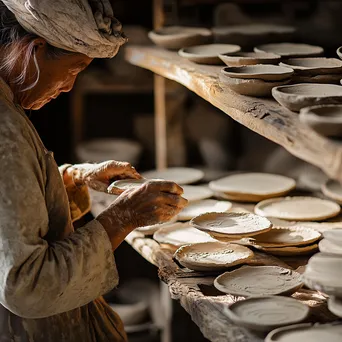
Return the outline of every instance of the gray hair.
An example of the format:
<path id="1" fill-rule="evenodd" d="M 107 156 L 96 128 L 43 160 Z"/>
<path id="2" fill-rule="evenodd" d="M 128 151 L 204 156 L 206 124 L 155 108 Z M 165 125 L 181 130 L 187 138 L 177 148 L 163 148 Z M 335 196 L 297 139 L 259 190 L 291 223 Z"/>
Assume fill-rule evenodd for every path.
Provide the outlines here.
<path id="1" fill-rule="evenodd" d="M 34 39 L 38 38 L 38 36 L 28 32 L 21 27 L 14 15 L 4 4 L 1 0 L 0 1 L 0 47 L 6 50 L 2 61 L 0 61 L 0 71 L 4 74 L 5 78 L 11 78 L 12 74 L 20 56 L 22 56 L 21 71 L 11 82 L 16 85 L 19 86 L 23 85 L 27 77 L 27 73 L 31 59 L 32 57 L 36 68 L 36 80 L 29 86 L 20 90 L 22 92 L 32 89 L 37 85 L 40 75 L 40 70 L 36 56 Z M 56 48 L 48 44 L 47 54 L 48 58 L 57 59 L 63 55 L 72 54 L 71 52 Z"/>

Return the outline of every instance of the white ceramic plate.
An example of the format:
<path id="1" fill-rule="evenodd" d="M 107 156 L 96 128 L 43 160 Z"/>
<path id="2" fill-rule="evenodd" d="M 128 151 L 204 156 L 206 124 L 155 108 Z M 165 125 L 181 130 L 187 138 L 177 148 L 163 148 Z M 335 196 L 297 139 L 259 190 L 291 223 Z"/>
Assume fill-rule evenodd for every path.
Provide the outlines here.
<path id="1" fill-rule="evenodd" d="M 213 196 L 213 191 L 208 188 L 209 187 L 203 186 L 198 186 L 184 185 L 182 187 L 184 191 L 183 197 L 187 199 L 190 202 L 204 200 L 209 198 Z"/>
<path id="2" fill-rule="evenodd" d="M 253 214 L 245 213 L 207 213 L 196 217 L 191 220 L 191 224 L 198 229 L 219 235 L 223 237 L 250 236 L 256 235 L 267 231 L 271 229 L 272 223 L 268 219 Z"/>
<path id="3" fill-rule="evenodd" d="M 207 242 L 217 242 L 207 234 L 193 227 L 188 223 L 176 223 L 160 229 L 154 233 L 153 238 L 158 242 L 162 244 L 167 244 L 175 246 L 180 246 L 188 244 Z"/>
<path id="4" fill-rule="evenodd" d="M 286 58 L 295 57 L 300 57 L 319 56 L 323 54 L 324 50 L 322 47 L 305 44 L 289 43 L 279 43 L 275 44 L 266 44 L 258 46 L 254 49 L 255 52 L 259 52 L 274 53 Z"/>
<path id="5" fill-rule="evenodd" d="M 178 215 L 178 220 L 182 221 L 186 221 L 190 220 L 195 217 L 209 212 L 217 212 L 217 213 L 230 211 L 229 210 L 231 209 L 232 205 L 231 203 L 227 201 L 207 200 L 201 200 L 203 201 L 198 201 L 189 203 L 189 205 L 182 210 Z"/>
<path id="6" fill-rule="evenodd" d="M 196 271 L 207 271 L 224 270 L 230 267 L 242 264 L 253 258 L 254 254 L 249 248 L 235 244 L 230 244 L 218 242 L 208 242 L 198 244 L 186 245 L 178 249 L 174 256 L 175 259 L 183 266 Z"/>
<path id="7" fill-rule="evenodd" d="M 273 295 L 288 295 L 294 293 L 303 285 L 300 274 L 291 270 L 275 266 L 244 266 L 231 272 L 227 272 L 215 279 L 214 284 L 219 291 L 232 295 L 246 297 L 253 297 Z"/>
<path id="8" fill-rule="evenodd" d="M 174 168 L 169 168 L 165 170 L 157 171 L 159 170 L 152 170 L 144 173 L 141 175 L 147 179 L 163 179 L 168 181 L 172 181 L 180 185 L 185 185 L 197 182 L 201 180 L 204 176 L 203 171 L 195 169 L 189 168 L 176 167 Z"/>
<path id="9" fill-rule="evenodd" d="M 293 221 L 319 221 L 334 217 L 338 215 L 340 211 L 340 207 L 337 203 L 327 200 L 311 197 L 288 197 L 286 198 L 280 198 L 265 200 L 256 205 L 255 209 L 255 213 L 260 216 L 271 217 Z"/>
<path id="10" fill-rule="evenodd" d="M 309 307 L 306 305 L 293 298 L 290 298 L 278 296 L 270 296 L 266 297 L 261 297 L 249 298 L 232 304 L 224 311 L 230 319 L 237 324 L 256 331 L 268 332 L 276 328 L 283 326 L 299 323 L 305 320 L 309 313 Z"/>

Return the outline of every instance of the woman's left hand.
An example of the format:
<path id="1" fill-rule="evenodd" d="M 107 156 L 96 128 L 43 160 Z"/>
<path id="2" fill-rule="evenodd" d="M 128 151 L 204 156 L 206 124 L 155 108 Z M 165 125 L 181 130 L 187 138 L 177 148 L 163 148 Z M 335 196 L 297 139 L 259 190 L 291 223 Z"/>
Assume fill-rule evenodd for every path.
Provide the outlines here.
<path id="1" fill-rule="evenodd" d="M 86 185 L 93 189 L 97 191 L 104 192 L 108 193 L 108 188 L 114 181 L 124 179 L 141 179 L 142 177 L 135 169 L 131 164 L 124 162 L 119 162 L 110 160 L 99 164 L 80 164 L 71 166 L 67 171 L 72 173 L 73 182 L 78 186 Z"/>

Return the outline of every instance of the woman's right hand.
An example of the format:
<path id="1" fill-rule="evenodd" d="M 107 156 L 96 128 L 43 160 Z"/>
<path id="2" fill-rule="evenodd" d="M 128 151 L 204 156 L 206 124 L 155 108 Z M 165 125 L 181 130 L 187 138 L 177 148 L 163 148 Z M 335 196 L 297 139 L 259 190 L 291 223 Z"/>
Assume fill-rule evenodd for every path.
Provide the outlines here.
<path id="1" fill-rule="evenodd" d="M 109 207 L 96 218 L 103 226 L 107 232 L 112 243 L 113 249 L 117 248 L 128 234 L 133 230 L 140 227 L 147 226 L 170 221 L 175 216 L 187 205 L 188 201 L 182 197 L 183 189 L 175 183 L 166 181 L 148 181 L 140 187 L 135 189 L 125 191 L 116 199 L 110 207 Z"/>

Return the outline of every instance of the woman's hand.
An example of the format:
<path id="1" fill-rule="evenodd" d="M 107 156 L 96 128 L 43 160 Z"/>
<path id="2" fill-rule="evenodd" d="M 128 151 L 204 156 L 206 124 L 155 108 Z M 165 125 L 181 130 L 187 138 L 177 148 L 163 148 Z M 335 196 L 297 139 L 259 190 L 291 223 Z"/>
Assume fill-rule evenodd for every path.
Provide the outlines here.
<path id="1" fill-rule="evenodd" d="M 86 185 L 93 189 L 97 191 L 104 192 L 108 192 L 108 188 L 114 181 L 122 179 L 142 179 L 141 175 L 128 163 L 124 162 L 111 161 L 107 161 L 99 164 L 82 164 L 74 165 L 67 169 L 67 173 L 72 179 L 74 184 L 78 186 Z"/>
<path id="2" fill-rule="evenodd" d="M 148 181 L 140 187 L 132 190 L 128 190 L 123 193 L 114 201 L 112 205 L 103 212 L 96 218 L 104 227 L 108 234 L 113 246 L 113 250 L 117 248 L 129 233 L 133 230 L 139 227 L 147 226 L 170 221 L 176 215 L 187 205 L 188 201 L 180 196 L 183 194 L 183 189 L 173 182 L 161 181 Z"/>

